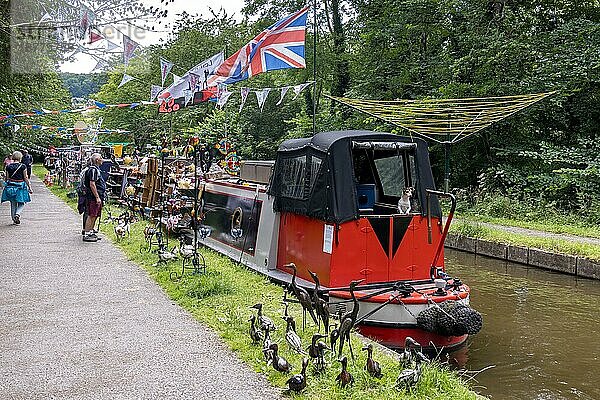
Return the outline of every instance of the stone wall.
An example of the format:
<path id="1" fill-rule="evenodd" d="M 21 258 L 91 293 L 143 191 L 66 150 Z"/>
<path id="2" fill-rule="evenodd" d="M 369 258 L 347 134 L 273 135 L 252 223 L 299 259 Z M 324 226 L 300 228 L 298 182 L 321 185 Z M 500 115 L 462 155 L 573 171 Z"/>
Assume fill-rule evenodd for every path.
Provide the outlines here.
<path id="1" fill-rule="evenodd" d="M 468 237 L 449 234 L 446 243 L 446 247 L 471 253 L 478 254 L 508 261 L 537 267 L 568 274 L 595 279 L 600 279 L 600 261 L 592 260 L 580 257 L 546 251 L 534 248 L 516 246 L 480 239 L 476 239 Z"/>

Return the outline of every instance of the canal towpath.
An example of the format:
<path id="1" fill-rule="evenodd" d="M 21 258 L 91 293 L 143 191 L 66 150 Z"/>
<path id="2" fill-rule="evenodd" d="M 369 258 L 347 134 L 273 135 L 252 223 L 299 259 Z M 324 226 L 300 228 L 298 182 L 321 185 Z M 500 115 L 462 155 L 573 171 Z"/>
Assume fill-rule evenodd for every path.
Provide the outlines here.
<path id="1" fill-rule="evenodd" d="M 37 177 L 33 177 L 34 200 L 25 207 L 20 226 L 12 225 L 8 203 L 0 205 L 0 399 L 122 399 L 126 398 L 237 399 L 280 399 L 280 393 L 269 385 L 265 378 L 252 370 L 234 355 L 214 332 L 196 321 L 186 312 L 172 302 L 141 268 L 132 263 L 107 238 L 97 243 L 83 243 L 80 234 L 80 219 L 68 206 L 50 192 Z"/>

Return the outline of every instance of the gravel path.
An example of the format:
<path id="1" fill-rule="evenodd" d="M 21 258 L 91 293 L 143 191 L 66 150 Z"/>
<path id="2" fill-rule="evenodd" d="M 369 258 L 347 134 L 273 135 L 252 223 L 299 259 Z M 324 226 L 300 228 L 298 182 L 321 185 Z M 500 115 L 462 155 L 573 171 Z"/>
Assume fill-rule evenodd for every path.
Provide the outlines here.
<path id="1" fill-rule="evenodd" d="M 194 320 L 183 310 L 172 302 L 141 268 L 127 261 L 121 252 L 106 239 L 96 243 L 82 243 L 80 233 L 80 219 L 71 209 L 48 191 L 38 179 L 34 178 L 34 199 L 24 210 L 21 226 L 12 226 L 8 202 L 0 206 L 0 399 L 263 399 L 280 398 L 279 391 L 271 387 L 265 379 L 240 361 L 222 342 L 214 332 Z"/>

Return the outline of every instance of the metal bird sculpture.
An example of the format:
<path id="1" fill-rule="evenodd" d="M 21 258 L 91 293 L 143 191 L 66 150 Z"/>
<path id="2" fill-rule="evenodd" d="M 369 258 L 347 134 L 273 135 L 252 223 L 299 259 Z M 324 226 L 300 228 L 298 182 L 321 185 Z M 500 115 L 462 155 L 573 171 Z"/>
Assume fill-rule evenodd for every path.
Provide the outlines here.
<path id="1" fill-rule="evenodd" d="M 331 351 L 334 352 L 335 352 L 335 347 L 336 343 L 339 338 L 339 330 L 337 325 L 331 325 L 335 328 L 330 330 L 329 337 L 331 347 Z"/>
<path id="2" fill-rule="evenodd" d="M 339 344 L 338 357 L 342 357 L 343 347 L 345 342 L 348 342 L 349 347 L 352 358 L 354 359 L 353 352 L 350 339 L 350 334 L 352 329 L 356 323 L 359 310 L 359 304 L 354 293 L 355 288 L 362 282 L 365 280 L 361 280 L 353 281 L 350 284 L 349 289 L 354 305 L 352 310 L 344 315 L 341 319 L 339 329 Z"/>
<path id="3" fill-rule="evenodd" d="M 306 373 L 306 369 L 308 365 L 308 359 L 303 357 L 302 366 L 302 370 L 300 374 L 296 374 L 289 378 L 287 382 L 286 382 L 290 391 L 299 392 L 303 391 L 307 387 Z"/>
<path id="4" fill-rule="evenodd" d="M 306 289 L 300 287 L 296 284 L 297 268 L 294 263 L 289 263 L 291 264 L 284 265 L 284 267 L 293 270 L 293 275 L 291 280 L 290 287 L 293 293 L 300 303 L 303 309 L 303 330 L 306 325 L 306 312 L 308 312 L 316 325 L 318 325 L 318 321 L 316 316 L 314 310 L 313 304 L 310 296 Z"/>
<path id="5" fill-rule="evenodd" d="M 322 370 L 325 366 L 325 360 L 324 353 L 328 346 L 323 342 L 319 339 L 325 338 L 327 336 L 317 333 L 312 336 L 311 345 L 307 347 L 308 351 L 309 357 L 314 360 L 315 366 L 317 370 Z"/>
<path id="6" fill-rule="evenodd" d="M 402 352 L 399 357 L 400 365 L 404 368 L 410 367 L 415 359 L 415 355 L 413 351 L 413 347 L 418 347 L 421 345 L 411 337 L 407 336 L 404 344 L 404 348 Z"/>
<path id="7" fill-rule="evenodd" d="M 313 292 L 312 299 L 317 315 L 320 321 L 322 321 L 325 331 L 328 335 L 329 331 L 329 311 L 328 302 L 319 296 L 320 285 L 320 281 L 316 273 L 308 271 L 312 278 L 315 283 L 315 287 Z"/>
<path id="8" fill-rule="evenodd" d="M 293 317 L 288 315 L 281 318 L 287 322 L 286 331 L 285 335 L 286 341 L 291 349 L 296 352 L 300 354 L 306 354 L 302 347 L 301 339 L 296 332 L 296 326 L 295 321 Z"/>
<path id="9" fill-rule="evenodd" d="M 276 327 L 272 319 L 264 315 L 263 316 L 262 309 L 263 305 L 261 303 L 257 303 L 251 307 L 257 309 L 257 319 L 259 326 L 261 330 L 271 331 L 275 331 Z"/>
<path id="10" fill-rule="evenodd" d="M 350 386 L 354 383 L 354 379 L 352 375 L 347 371 L 347 364 L 348 362 L 347 357 L 344 356 L 338 360 L 342 365 L 342 369 L 340 373 L 336 378 L 336 380 L 341 387 L 344 388 L 348 386 Z"/>
<path id="11" fill-rule="evenodd" d="M 400 389 L 408 389 L 412 387 L 417 384 L 421 376 L 422 371 L 421 370 L 421 364 L 418 362 L 415 368 L 406 368 L 401 371 L 396 381 L 396 386 Z"/>
<path id="12" fill-rule="evenodd" d="M 250 322 L 249 334 L 253 344 L 258 344 L 262 342 L 264 338 L 263 336 L 264 336 L 260 329 L 257 326 L 256 320 L 256 316 L 255 315 L 251 315 L 248 321 Z"/>
<path id="13" fill-rule="evenodd" d="M 289 373 L 293 368 L 291 364 L 283 357 L 279 356 L 278 351 L 278 346 L 276 343 L 272 343 L 269 348 L 272 353 L 272 364 L 274 369 L 279 372 L 285 373 Z"/>
<path id="14" fill-rule="evenodd" d="M 379 379 L 383 377 L 380 364 L 372 358 L 373 349 L 373 345 L 369 344 L 368 346 L 362 348 L 363 351 L 367 351 L 367 360 L 365 368 L 371 376 Z"/>
<path id="15" fill-rule="evenodd" d="M 269 364 L 271 363 L 273 359 L 273 355 L 271 350 L 270 347 L 273 343 L 273 342 L 270 337 L 270 331 L 266 330 L 263 330 L 263 338 L 264 336 L 262 348 L 263 354 L 268 365 Z"/>

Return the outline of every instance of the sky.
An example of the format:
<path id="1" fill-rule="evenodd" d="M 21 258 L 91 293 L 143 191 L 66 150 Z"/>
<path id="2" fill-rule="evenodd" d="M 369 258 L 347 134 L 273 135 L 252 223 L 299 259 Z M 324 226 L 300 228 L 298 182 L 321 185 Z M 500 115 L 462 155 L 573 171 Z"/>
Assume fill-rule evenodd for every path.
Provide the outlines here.
<path id="1" fill-rule="evenodd" d="M 177 15 L 184 11 L 190 14 L 199 14 L 205 17 L 210 17 L 209 7 L 217 10 L 222 7 L 228 14 L 240 19 L 241 17 L 241 10 L 244 4 L 244 0 L 222 0 L 215 2 L 208 2 L 204 0 L 176 0 L 168 6 L 169 13 L 167 19 L 168 22 L 173 22 L 177 19 Z M 80 54 L 76 56 L 74 61 L 63 64 L 60 68 L 62 72 L 81 73 L 91 73 L 97 63 L 90 55 Z M 142 46 L 146 46 L 157 43 L 169 33 L 167 32 L 134 32 L 133 28 L 121 25 L 116 27 L 123 33 L 127 33 Z M 149 6 L 156 6 L 160 4 L 160 0 L 143 0 Z M 106 45 L 106 41 L 102 40 L 90 46 L 92 47 L 96 46 L 103 49 Z M 114 43 L 122 46 L 122 39 L 115 36 Z M 108 33 L 110 36 L 110 31 L 102 31 Z"/>

